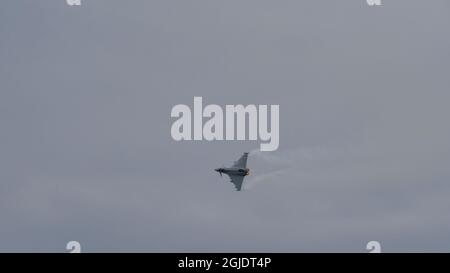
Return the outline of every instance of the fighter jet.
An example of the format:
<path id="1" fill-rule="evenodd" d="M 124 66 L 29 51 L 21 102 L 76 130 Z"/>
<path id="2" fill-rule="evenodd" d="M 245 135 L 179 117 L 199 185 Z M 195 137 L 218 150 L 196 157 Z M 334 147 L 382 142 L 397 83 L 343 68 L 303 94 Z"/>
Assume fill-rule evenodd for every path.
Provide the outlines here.
<path id="1" fill-rule="evenodd" d="M 231 181 L 234 185 L 237 191 L 241 191 L 242 186 L 244 178 L 244 177 L 248 175 L 250 170 L 246 167 L 247 163 L 248 153 L 244 153 L 239 160 L 235 161 L 232 167 L 227 168 L 225 167 L 215 169 L 215 171 L 219 172 L 219 173 L 222 177 L 222 173 L 226 174 L 230 177 Z"/>

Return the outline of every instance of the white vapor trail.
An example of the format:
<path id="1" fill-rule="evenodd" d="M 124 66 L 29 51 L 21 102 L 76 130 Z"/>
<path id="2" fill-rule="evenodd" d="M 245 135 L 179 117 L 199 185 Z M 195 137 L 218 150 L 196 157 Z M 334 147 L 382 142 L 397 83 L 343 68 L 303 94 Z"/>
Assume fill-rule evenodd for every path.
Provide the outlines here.
<path id="1" fill-rule="evenodd" d="M 319 160 L 325 160 L 331 158 L 331 155 L 328 150 L 321 147 L 311 147 L 307 148 L 299 148 L 281 152 L 280 151 L 274 152 L 266 152 L 255 149 L 249 152 L 250 160 L 257 166 L 251 170 L 249 179 L 246 183 L 246 189 L 249 189 L 262 182 L 267 181 L 280 181 L 280 177 L 294 169 L 298 172 L 301 167 L 311 163 L 311 162 Z"/>

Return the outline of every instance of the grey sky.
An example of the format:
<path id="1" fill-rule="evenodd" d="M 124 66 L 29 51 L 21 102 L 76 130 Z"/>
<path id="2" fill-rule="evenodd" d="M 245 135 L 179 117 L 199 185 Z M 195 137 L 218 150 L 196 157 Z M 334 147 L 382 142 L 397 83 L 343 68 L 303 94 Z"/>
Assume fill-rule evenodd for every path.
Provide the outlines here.
<path id="1" fill-rule="evenodd" d="M 446 0 L 384 0 L 383 7 L 368 7 L 364 0 L 341 1 L 196 0 L 152 1 L 84 0 L 81 7 L 67 7 L 64 1 L 9 0 L 1 3 L 0 24 L 0 251 L 63 251 L 68 240 L 79 240 L 84 251 L 349 251 L 364 252 L 367 241 L 380 240 L 384 251 L 450 251 L 450 142 L 449 108 L 450 64 L 450 2 Z M 170 135 L 171 107 L 180 103 L 192 105 L 194 96 L 202 96 L 206 104 L 280 104 L 280 148 L 274 153 L 252 153 L 249 158 L 250 174 L 242 192 L 235 192 L 232 185 L 212 170 L 236 159 L 245 151 L 259 150 L 259 142 L 174 142 Z"/>

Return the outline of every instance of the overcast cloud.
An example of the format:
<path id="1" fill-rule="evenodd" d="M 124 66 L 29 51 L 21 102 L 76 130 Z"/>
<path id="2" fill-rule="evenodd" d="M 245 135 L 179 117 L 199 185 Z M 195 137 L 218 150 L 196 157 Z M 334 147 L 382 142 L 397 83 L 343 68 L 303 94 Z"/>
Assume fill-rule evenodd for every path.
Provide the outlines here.
<path id="1" fill-rule="evenodd" d="M 367 241 L 379 240 L 384 251 L 450 251 L 450 127 L 449 123 L 450 109 L 450 2 L 446 0 L 385 0 L 382 7 L 370 7 L 362 0 L 342 1 L 310 0 L 306 1 L 232 0 L 223 1 L 189 0 L 156 1 L 82 0 L 82 7 L 68 7 L 64 1 L 8 0 L 1 3 L 0 26 L 0 251 L 64 251 L 67 241 L 78 240 L 84 251 L 221 251 L 265 251 L 364 252 Z M 202 142 L 174 142 L 170 135 L 172 105 L 181 104 L 193 105 L 193 96 L 203 96 L 204 104 L 280 104 L 280 146 L 276 152 L 259 152 L 258 141 Z M 248 166 L 252 170 L 241 192 L 235 192 L 233 185 L 212 170 L 235 160 L 245 151 L 251 151 Z"/>

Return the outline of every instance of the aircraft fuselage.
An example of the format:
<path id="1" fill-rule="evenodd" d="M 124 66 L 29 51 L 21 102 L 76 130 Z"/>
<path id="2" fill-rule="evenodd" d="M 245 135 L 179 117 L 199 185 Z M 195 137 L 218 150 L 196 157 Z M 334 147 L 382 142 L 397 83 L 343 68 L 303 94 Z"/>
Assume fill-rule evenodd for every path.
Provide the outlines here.
<path id="1" fill-rule="evenodd" d="M 223 173 L 231 175 L 244 176 L 248 175 L 250 170 L 247 168 L 239 168 L 232 167 L 228 168 L 218 168 L 214 170 L 220 173 Z"/>

